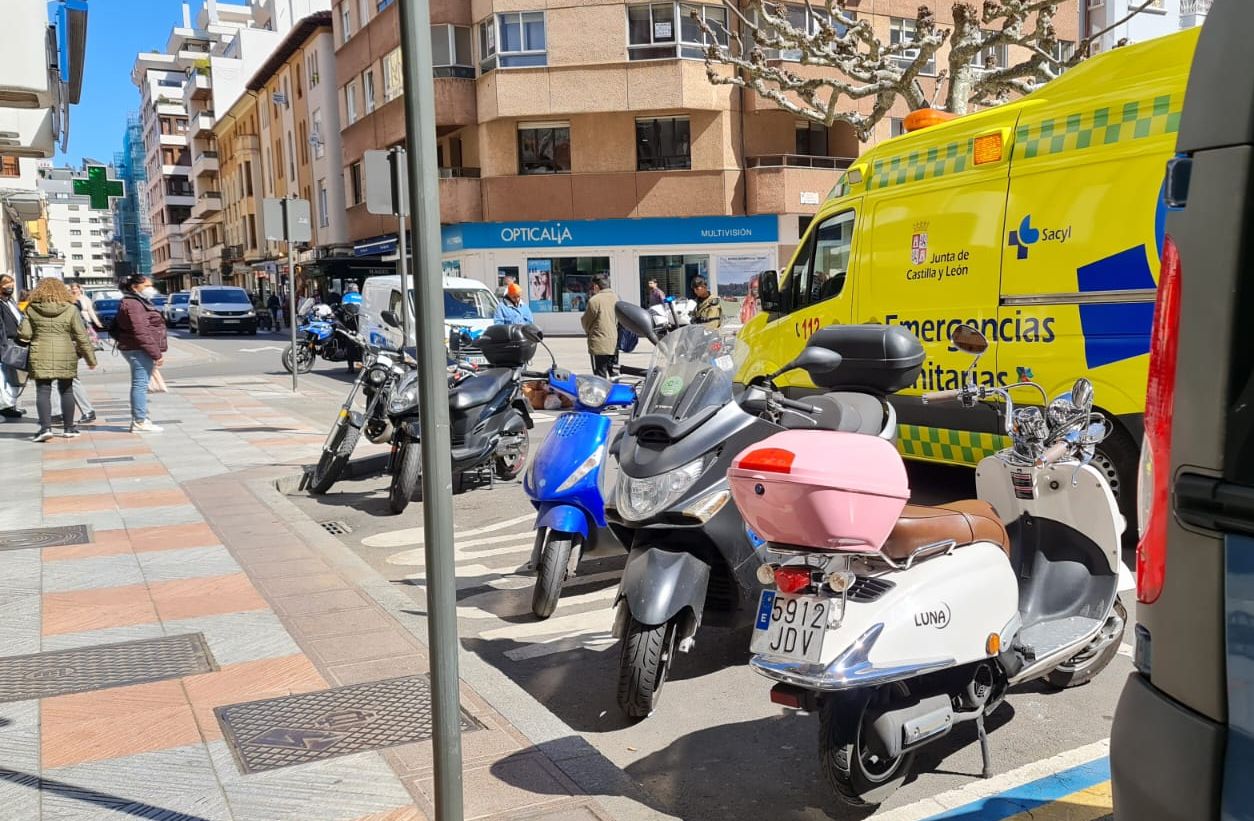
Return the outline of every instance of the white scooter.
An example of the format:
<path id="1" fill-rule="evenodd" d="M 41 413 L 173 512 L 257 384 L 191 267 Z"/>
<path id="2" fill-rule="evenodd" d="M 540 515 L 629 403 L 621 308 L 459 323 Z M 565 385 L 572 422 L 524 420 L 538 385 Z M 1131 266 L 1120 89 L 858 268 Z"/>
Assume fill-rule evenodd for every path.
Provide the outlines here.
<path id="1" fill-rule="evenodd" d="M 1040 387 L 1029 382 L 1004 388 L 975 385 L 973 364 L 967 387 L 925 395 L 925 401 L 955 400 L 968 407 L 995 397 L 1003 400 L 1012 447 L 982 461 L 976 471 L 978 499 L 936 507 L 909 506 L 905 466 L 893 445 L 880 438 L 849 433 L 797 430 L 780 433 L 744 450 L 728 472 L 733 497 L 749 526 L 768 543 L 760 575 L 765 585 L 751 644 L 753 669 L 776 682 L 771 701 L 791 708 L 820 711 L 820 764 L 839 797 L 853 805 L 878 806 L 907 778 L 915 751 L 968 720 L 976 724 L 987 778 L 990 767 L 984 723 L 1012 685 L 1041 677 L 1061 689 L 1089 682 L 1117 654 L 1127 617 L 1118 593 L 1135 587 L 1119 556 L 1125 523 L 1104 475 L 1087 463 L 1110 430 L 1102 415 L 1092 413 L 1092 384 L 1084 379 L 1045 407 L 1013 407 L 1011 390 Z M 979 359 L 988 343 L 976 329 L 963 325 L 953 333 L 952 344 Z"/>

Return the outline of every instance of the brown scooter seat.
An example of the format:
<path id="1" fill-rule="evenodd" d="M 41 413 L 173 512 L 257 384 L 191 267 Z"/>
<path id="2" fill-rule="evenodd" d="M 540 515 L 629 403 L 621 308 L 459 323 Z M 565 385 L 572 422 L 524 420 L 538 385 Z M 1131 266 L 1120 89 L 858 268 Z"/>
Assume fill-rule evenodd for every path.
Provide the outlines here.
<path id="1" fill-rule="evenodd" d="M 1010 540 L 1005 527 L 989 503 L 978 500 L 965 500 L 935 507 L 907 504 L 882 549 L 883 554 L 896 561 L 906 561 L 916 548 L 952 540 L 959 547 L 981 541 L 992 542 L 1000 547 L 1010 557 Z"/>

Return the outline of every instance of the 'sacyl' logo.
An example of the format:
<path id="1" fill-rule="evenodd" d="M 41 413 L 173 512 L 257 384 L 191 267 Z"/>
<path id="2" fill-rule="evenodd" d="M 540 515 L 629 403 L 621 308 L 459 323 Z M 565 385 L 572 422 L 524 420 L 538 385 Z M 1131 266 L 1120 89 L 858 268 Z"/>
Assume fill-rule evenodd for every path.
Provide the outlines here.
<path id="1" fill-rule="evenodd" d="M 951 621 L 951 613 L 950 608 L 946 603 L 942 602 L 936 607 L 917 612 L 914 616 L 914 623 L 916 627 L 933 627 L 937 629 L 945 629 Z"/>
<path id="2" fill-rule="evenodd" d="M 1031 214 L 1024 216 L 1017 230 L 1012 230 L 1009 235 L 1008 245 L 1017 248 L 1017 259 L 1022 260 L 1028 257 L 1029 247 L 1040 241 L 1064 244 L 1070 239 L 1072 232 L 1072 226 L 1055 229 L 1048 228 L 1040 229 L 1031 226 Z"/>

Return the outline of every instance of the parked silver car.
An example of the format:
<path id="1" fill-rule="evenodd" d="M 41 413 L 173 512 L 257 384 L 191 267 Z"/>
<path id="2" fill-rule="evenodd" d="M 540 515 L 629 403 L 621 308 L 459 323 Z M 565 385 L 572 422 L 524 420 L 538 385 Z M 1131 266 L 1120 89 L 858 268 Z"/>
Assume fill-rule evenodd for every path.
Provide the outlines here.
<path id="1" fill-rule="evenodd" d="M 184 291 L 173 294 L 162 309 L 165 322 L 168 327 L 174 327 L 178 325 L 188 323 L 188 309 L 190 298 L 190 292 Z"/>

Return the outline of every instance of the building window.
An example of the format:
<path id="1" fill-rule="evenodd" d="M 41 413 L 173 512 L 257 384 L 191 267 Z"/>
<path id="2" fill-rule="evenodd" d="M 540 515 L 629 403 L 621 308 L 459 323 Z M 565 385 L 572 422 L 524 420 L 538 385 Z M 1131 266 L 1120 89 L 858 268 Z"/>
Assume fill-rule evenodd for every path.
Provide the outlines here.
<path id="1" fill-rule="evenodd" d="M 73 262 L 74 261 L 84 261 L 84 254 L 72 254 L 71 258 Z"/>
<path id="2" fill-rule="evenodd" d="M 311 49 L 307 56 L 307 73 L 308 85 L 311 90 L 317 87 L 320 82 L 319 59 L 319 52 L 315 49 Z"/>
<path id="3" fill-rule="evenodd" d="M 843 36 L 846 32 L 846 27 L 839 23 L 833 23 L 823 9 L 812 6 L 808 8 L 803 5 L 788 5 L 777 8 L 785 14 L 791 26 L 810 35 L 817 34 L 825 22 L 832 25 L 838 36 Z M 766 49 L 766 58 L 797 62 L 801 59 L 801 50 L 784 50 Z M 856 20 L 856 12 L 845 10 L 845 16 Z M 823 4 L 813 4 L 819 6 Z"/>
<path id="4" fill-rule="evenodd" d="M 505 68 L 514 67 L 543 66 L 547 64 L 545 24 L 544 12 L 512 12 L 499 14 L 480 24 L 480 67 L 483 72 L 499 67 Z"/>
<path id="5" fill-rule="evenodd" d="M 637 167 L 641 171 L 658 170 L 690 169 L 691 165 L 690 126 L 688 117 L 637 119 L 636 126 Z"/>
<path id="6" fill-rule="evenodd" d="M 655 280 L 664 294 L 682 299 L 692 293 L 690 285 L 693 278 L 698 277 L 709 279 L 709 256 L 702 254 L 694 255 L 676 255 L 640 256 L 639 261 L 640 276 L 639 283 L 639 292 L 640 304 L 647 305 L 649 294 L 648 281 Z"/>
<path id="7" fill-rule="evenodd" d="M 358 118 L 357 100 L 356 81 L 351 81 L 346 85 L 345 90 L 346 113 L 348 123 L 352 124 L 356 122 Z"/>
<path id="8" fill-rule="evenodd" d="M 363 76 L 364 110 L 367 115 L 375 110 L 375 82 L 373 70 L 366 70 Z"/>
<path id="9" fill-rule="evenodd" d="M 358 24 L 359 28 L 365 28 L 371 16 L 370 11 L 372 0 L 359 0 L 359 13 Z"/>
<path id="10" fill-rule="evenodd" d="M 289 180 L 296 182 L 296 153 L 294 145 L 294 138 L 292 132 L 287 132 L 288 152 Z"/>
<path id="11" fill-rule="evenodd" d="M 320 179 L 317 184 L 317 199 L 319 219 L 319 226 L 326 229 L 329 225 L 330 219 L 328 197 L 328 191 L 325 180 Z"/>
<path id="12" fill-rule="evenodd" d="M 394 0 L 378 0 L 377 5 L 377 11 L 381 13 L 388 7 L 393 4 Z"/>
<path id="13" fill-rule="evenodd" d="M 403 59 L 401 49 L 397 47 L 383 58 L 383 90 L 385 103 L 397 98 L 403 93 Z M 439 68 L 434 71 L 439 76 Z"/>
<path id="14" fill-rule="evenodd" d="M 71 229 L 69 232 L 71 236 L 81 236 L 82 234 L 81 229 Z"/>
<path id="15" fill-rule="evenodd" d="M 6 156 L 0 159 L 0 177 L 20 177 L 20 165 L 19 158 L 10 156 Z"/>
<path id="16" fill-rule="evenodd" d="M 890 127 L 890 137 L 894 138 L 904 135 L 906 131 L 904 123 L 904 118 L 893 117 L 889 119 Z"/>
<path id="17" fill-rule="evenodd" d="M 537 313 L 564 312 L 583 312 L 590 297 L 589 288 L 594 275 L 610 275 L 610 261 L 608 257 L 579 257 L 549 258 L 527 259 L 527 289 L 531 310 Z"/>
<path id="18" fill-rule="evenodd" d="M 1075 52 L 1076 46 L 1075 41 L 1057 40 L 1052 50 L 1052 55 L 1054 59 L 1060 63 L 1064 63 L 1072 58 Z"/>
<path id="19" fill-rule="evenodd" d="M 474 78 L 471 49 L 471 33 L 469 27 L 449 25 L 432 25 L 431 30 L 431 37 L 433 56 L 434 77 L 455 77 Z"/>
<path id="20" fill-rule="evenodd" d="M 82 248 L 84 243 L 80 242 L 71 242 L 71 248 Z"/>
<path id="21" fill-rule="evenodd" d="M 346 0 L 341 5 L 341 26 L 342 42 L 345 43 L 352 37 L 352 15 L 351 2 Z"/>
<path id="22" fill-rule="evenodd" d="M 692 15 L 697 14 L 714 30 L 717 42 L 724 47 L 728 45 L 727 9 L 721 6 L 669 2 L 628 6 L 629 59 L 636 60 L 682 57 L 702 59 L 710 40 Z"/>
<path id="23" fill-rule="evenodd" d="M 520 124 L 518 132 L 519 164 L 519 173 L 524 175 L 537 174 L 567 173 L 571 171 L 570 156 L 570 132 L 569 123 L 550 123 Z"/>
<path id="24" fill-rule="evenodd" d="M 351 164 L 349 171 L 350 181 L 350 192 L 353 206 L 359 204 L 363 201 L 362 176 L 362 167 L 360 162 Z"/>
<path id="25" fill-rule="evenodd" d="M 895 46 L 899 44 L 912 42 L 916 37 L 917 23 L 915 19 L 892 17 L 890 21 L 890 45 Z M 914 63 L 920 53 L 918 48 L 909 48 L 904 50 L 901 56 L 894 59 L 904 68 Z M 921 74 L 932 75 L 936 73 L 935 55 L 921 68 Z"/>
<path id="26" fill-rule="evenodd" d="M 986 47 L 980 50 L 971 58 L 970 65 L 982 71 L 988 71 L 997 68 L 1006 68 L 1008 51 L 1005 43 Z M 984 32 L 989 35 L 995 32 Z"/>
<path id="27" fill-rule="evenodd" d="M 315 159 L 320 159 L 324 157 L 325 153 L 325 145 L 323 137 L 323 128 L 321 110 L 317 108 L 312 114 L 311 120 L 312 124 L 310 139 L 313 145 L 313 154 Z"/>
<path id="28" fill-rule="evenodd" d="M 805 156 L 827 156 L 828 150 L 828 141 L 827 128 L 820 124 L 807 121 L 800 121 L 795 124 L 795 154 Z"/>

